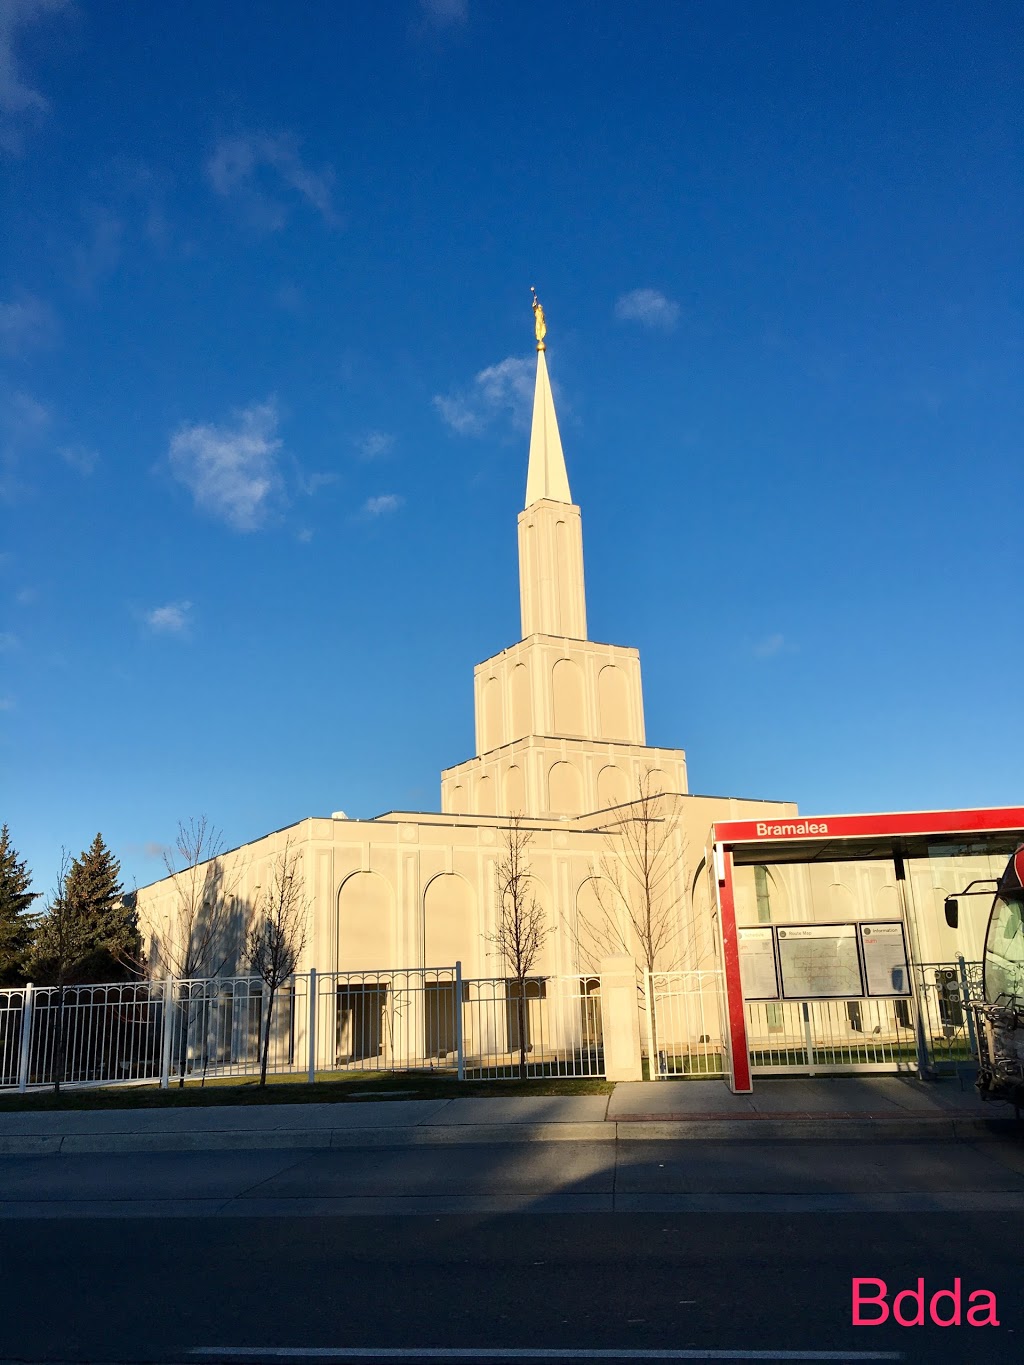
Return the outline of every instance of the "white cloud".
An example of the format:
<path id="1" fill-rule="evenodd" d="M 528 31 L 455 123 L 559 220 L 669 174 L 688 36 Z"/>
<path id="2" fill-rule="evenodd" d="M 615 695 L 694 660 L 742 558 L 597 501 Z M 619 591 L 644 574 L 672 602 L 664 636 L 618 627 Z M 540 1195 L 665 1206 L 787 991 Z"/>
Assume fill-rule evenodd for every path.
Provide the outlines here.
<path id="1" fill-rule="evenodd" d="M 0 653 L 8 652 L 12 652 L 20 648 L 20 641 L 17 636 L 9 632 L 0 632 Z"/>
<path id="2" fill-rule="evenodd" d="M 329 167 L 317 172 L 303 163 L 293 139 L 287 136 L 244 135 L 221 138 L 206 163 L 206 175 L 214 191 L 222 197 L 237 202 L 254 226 L 269 231 L 277 231 L 284 227 L 288 214 L 287 202 L 280 197 L 280 190 L 290 191 L 315 209 L 326 223 L 333 225 L 337 220 L 332 201 L 333 172 Z"/>
<path id="3" fill-rule="evenodd" d="M 9 499 L 14 497 L 21 491 L 18 470 L 24 456 L 39 446 L 53 419 L 51 410 L 24 391 L 0 392 L 0 496 Z"/>
<path id="4" fill-rule="evenodd" d="M 15 50 L 18 31 L 44 16 L 66 8 L 67 0 L 0 0 L 0 125 L 0 147 L 11 153 L 20 153 L 22 149 L 23 120 L 33 115 L 40 116 L 49 112 L 50 102 L 41 92 L 31 87 L 23 76 Z"/>
<path id="5" fill-rule="evenodd" d="M 368 498 L 364 504 L 362 510 L 364 515 L 370 518 L 377 518 L 394 513 L 402 506 L 404 499 L 397 494 L 384 494 Z"/>
<path id="6" fill-rule="evenodd" d="M 7 695 L 6 697 L 0 697 L 0 712 L 7 711 L 15 710 L 15 700 Z"/>
<path id="7" fill-rule="evenodd" d="M 183 636 L 188 633 L 191 621 L 192 604 L 188 601 L 178 601 L 154 608 L 143 613 L 143 618 L 148 627 L 155 633 Z"/>
<path id="8" fill-rule="evenodd" d="M 185 424 L 175 433 L 170 442 L 169 461 L 173 475 L 189 489 L 198 508 L 224 521 L 234 529 L 245 532 L 256 530 L 263 524 L 281 482 L 277 467 L 277 454 L 282 444 L 277 437 L 277 411 L 273 401 L 262 404 L 255 404 L 236 414 L 235 424 Z"/>
<path id="9" fill-rule="evenodd" d="M 9 302 L 0 303 L 0 346 L 8 354 L 22 354 L 29 350 L 49 345 L 55 339 L 57 331 L 57 320 L 52 308 L 46 303 L 35 296 L 23 294 Z"/>
<path id="10" fill-rule="evenodd" d="M 773 633 L 753 646 L 753 652 L 756 657 L 765 658 L 776 656 L 786 648 L 786 643 L 784 635 L 780 633 Z"/>
<path id="11" fill-rule="evenodd" d="M 656 289 L 642 288 L 621 295 L 616 302 L 614 312 L 618 320 L 635 322 L 647 328 L 669 331 L 675 327 L 680 313 L 679 305 Z"/>
<path id="12" fill-rule="evenodd" d="M 475 435 L 481 433 L 485 426 L 485 422 L 465 395 L 435 395 L 432 401 L 444 422 L 455 432 L 462 435 Z"/>
<path id="13" fill-rule="evenodd" d="M 82 446 L 63 446 L 58 449 L 58 453 L 65 462 L 83 476 L 91 475 L 95 470 L 99 460 L 98 454 L 94 451 Z"/>
<path id="14" fill-rule="evenodd" d="M 366 460 L 372 460 L 384 457 L 390 453 L 393 448 L 395 439 L 392 434 L 379 430 L 371 430 L 356 438 L 354 444 L 359 458 Z"/>
<path id="15" fill-rule="evenodd" d="M 464 24 L 468 18 L 468 0 L 419 0 L 419 7 L 424 18 L 434 27 L 443 28 Z"/>
<path id="16" fill-rule="evenodd" d="M 7 418 L 8 429 L 13 430 L 24 436 L 40 432 L 48 426 L 52 420 L 52 414 L 49 409 L 26 392 L 18 391 L 11 395 Z"/>
<path id="17" fill-rule="evenodd" d="M 518 357 L 507 358 L 479 372 L 469 388 L 446 395 L 436 395 L 431 401 L 443 420 L 452 430 L 461 435 L 481 435 L 496 419 L 510 420 L 515 427 L 525 430 L 529 425 L 535 380 L 535 363 L 531 360 Z"/>
<path id="18" fill-rule="evenodd" d="M 300 471 L 297 476 L 299 489 L 305 496 L 314 496 L 320 488 L 329 486 L 338 482 L 339 478 L 337 472 L 325 471 L 315 471 L 305 475 Z"/>
<path id="19" fill-rule="evenodd" d="M 91 293 L 101 278 L 114 272 L 120 262 L 125 231 L 124 220 L 105 206 L 91 205 L 84 212 L 88 222 L 87 240 L 73 249 L 72 258 L 76 285 L 85 293 Z"/>

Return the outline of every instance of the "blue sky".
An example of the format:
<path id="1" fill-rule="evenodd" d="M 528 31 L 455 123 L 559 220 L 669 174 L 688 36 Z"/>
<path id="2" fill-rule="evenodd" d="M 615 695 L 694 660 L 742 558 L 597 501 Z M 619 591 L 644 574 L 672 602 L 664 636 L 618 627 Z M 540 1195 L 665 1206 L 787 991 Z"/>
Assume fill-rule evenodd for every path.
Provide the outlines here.
<path id="1" fill-rule="evenodd" d="M 133 882 L 152 881 L 179 819 L 206 812 L 231 846 L 311 814 L 438 808 L 440 769 L 472 754 L 472 665 L 518 638 L 516 518 L 524 493 L 533 361 L 529 285 L 541 292 L 572 493 L 583 507 L 590 635 L 642 650 L 649 742 L 687 748 L 692 791 L 798 800 L 804 813 L 1017 803 L 1024 801 L 1022 541 L 1014 516 L 1021 480 L 1022 19 L 1018 3 L 497 4 L 479 0 L 398 0 L 375 6 L 183 0 L 173 6 L 0 0 L 0 150 L 6 246 L 0 259 L 0 805 L 41 891 L 53 884 L 62 845 L 77 853 L 100 829 Z"/>

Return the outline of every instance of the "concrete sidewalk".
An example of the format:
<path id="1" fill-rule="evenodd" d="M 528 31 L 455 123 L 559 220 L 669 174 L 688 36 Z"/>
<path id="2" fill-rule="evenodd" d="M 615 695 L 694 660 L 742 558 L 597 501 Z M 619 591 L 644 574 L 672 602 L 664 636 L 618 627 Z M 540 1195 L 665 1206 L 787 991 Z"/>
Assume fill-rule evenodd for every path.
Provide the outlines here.
<path id="1" fill-rule="evenodd" d="M 374 1147 L 569 1141 L 836 1139 L 965 1140 L 1024 1132 L 1009 1105 L 982 1102 L 972 1087 L 949 1080 L 933 1083 L 901 1076 L 759 1079 L 751 1095 L 735 1095 L 719 1080 L 619 1083 L 611 1096 L 560 1096 L 350 1101 L 339 1104 L 283 1104 L 222 1107 L 0 1113 L 0 1154 L 21 1155 L 235 1149 Z"/>
<path id="2" fill-rule="evenodd" d="M 611 1097 L 607 1117 L 614 1120 L 669 1119 L 692 1121 L 729 1119 L 784 1120 L 924 1117 L 991 1117 L 995 1108 L 1013 1114 L 1009 1107 L 983 1101 L 973 1084 L 950 1078 L 935 1082 L 921 1081 L 915 1076 L 867 1075 L 832 1077 L 782 1077 L 755 1080 L 752 1094 L 733 1094 L 720 1079 L 619 1083 Z"/>

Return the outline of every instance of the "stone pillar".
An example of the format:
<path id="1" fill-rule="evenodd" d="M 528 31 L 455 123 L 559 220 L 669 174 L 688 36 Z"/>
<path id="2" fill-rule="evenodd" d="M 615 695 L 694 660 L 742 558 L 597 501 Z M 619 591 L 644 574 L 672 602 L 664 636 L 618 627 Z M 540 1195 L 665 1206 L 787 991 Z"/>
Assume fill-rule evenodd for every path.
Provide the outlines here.
<path id="1" fill-rule="evenodd" d="M 606 1078 L 610 1081 L 636 1081 L 642 1079 L 642 1061 L 635 963 L 630 955 L 623 954 L 603 958 L 600 963 L 602 1028 L 605 1069 Z"/>

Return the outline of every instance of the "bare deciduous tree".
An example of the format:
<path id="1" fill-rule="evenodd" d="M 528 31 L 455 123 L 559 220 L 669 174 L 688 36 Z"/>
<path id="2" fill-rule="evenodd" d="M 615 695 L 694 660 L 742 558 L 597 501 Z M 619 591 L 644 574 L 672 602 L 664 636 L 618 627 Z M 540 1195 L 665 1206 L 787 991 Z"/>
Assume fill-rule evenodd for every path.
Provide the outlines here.
<path id="1" fill-rule="evenodd" d="M 163 858 L 174 890 L 174 906 L 161 931 L 154 929 L 151 955 L 154 963 L 159 962 L 168 976 L 187 979 L 219 975 L 229 960 L 237 956 L 243 946 L 241 928 L 245 911 L 235 895 L 245 868 L 240 861 L 226 868 L 222 856 L 223 838 L 204 816 L 179 823 L 175 850 L 166 852 Z M 184 1086 L 193 1013 L 191 988 L 186 987 L 179 1023 L 179 1088 Z"/>
<path id="2" fill-rule="evenodd" d="M 287 843 L 272 865 L 269 884 L 262 892 L 255 908 L 246 941 L 245 957 L 252 971 L 259 975 L 266 986 L 268 996 L 261 1050 L 260 1085 L 265 1087 L 274 1002 L 277 992 L 294 972 L 307 942 L 309 902 L 305 895 L 301 853 Z"/>
<path id="3" fill-rule="evenodd" d="M 158 940 L 157 948 L 160 960 L 169 975 L 181 978 L 218 975 L 238 947 L 239 927 L 235 893 L 244 868 L 239 863 L 229 872 L 223 863 L 223 837 L 208 821 L 206 815 L 179 823 L 175 849 L 164 853 L 164 862 L 174 890 L 174 910 Z"/>
<path id="4" fill-rule="evenodd" d="M 518 1031 L 519 1077 L 525 1080 L 527 1073 L 527 979 L 535 967 L 541 950 L 550 930 L 545 923 L 545 913 L 534 892 L 528 852 L 534 834 L 524 826 L 522 814 L 512 814 L 504 831 L 504 850 L 496 865 L 497 928 L 488 938 L 514 984 Z"/>
<path id="5" fill-rule="evenodd" d="M 606 834 L 606 851 L 592 871 L 597 911 L 590 916 L 581 911 L 576 936 L 582 959 L 594 959 L 611 953 L 629 953 L 647 973 L 679 967 L 688 947 L 686 905 L 685 842 L 680 832 L 678 803 L 655 786 L 651 770 L 640 777 L 637 795 Z M 652 1013 L 651 1028 L 657 1049 L 657 1023 Z M 590 969 L 596 969 L 596 960 L 583 963 Z"/>
<path id="6" fill-rule="evenodd" d="M 37 927 L 35 945 L 36 961 L 57 987 L 56 1038 L 53 1061 L 54 1093 L 59 1093 L 66 1066 L 65 990 L 76 969 L 82 962 L 93 944 L 93 926 L 87 912 L 89 908 L 79 898 L 71 875 L 73 860 L 68 852 L 62 848 L 59 876 L 45 913 Z"/>

